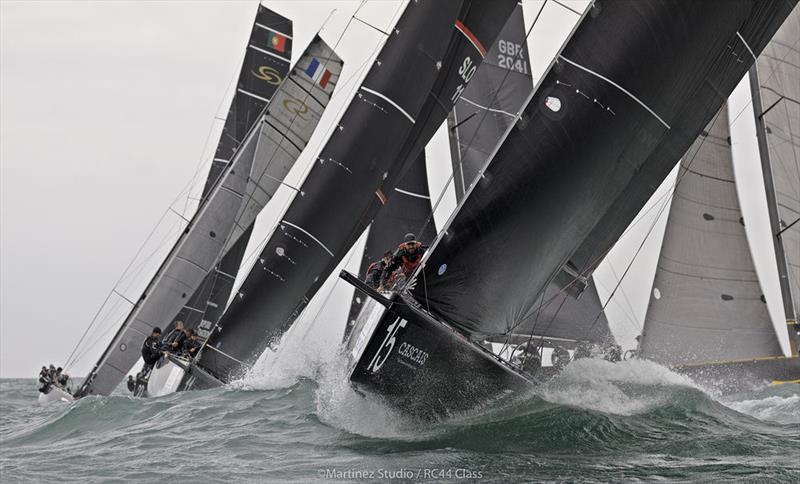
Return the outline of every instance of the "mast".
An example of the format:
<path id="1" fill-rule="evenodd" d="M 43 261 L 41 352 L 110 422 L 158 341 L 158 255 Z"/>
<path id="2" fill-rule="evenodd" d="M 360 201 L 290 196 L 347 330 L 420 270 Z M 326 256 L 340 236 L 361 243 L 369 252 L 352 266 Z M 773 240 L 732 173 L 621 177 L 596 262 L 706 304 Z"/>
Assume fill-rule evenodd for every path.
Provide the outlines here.
<path id="1" fill-rule="evenodd" d="M 408 5 L 352 101 L 300 189 L 304 195 L 294 198 L 219 324 L 219 331 L 210 336 L 207 346 L 220 351 L 205 351 L 199 363 L 224 381 L 234 378 L 249 367 L 264 350 L 290 327 L 342 258 L 394 193 L 394 189 L 420 154 L 469 81 L 485 55 L 484 43 L 491 44 L 516 5 L 515 1 L 477 0 L 458 2 L 421 0 Z"/>
<path id="2" fill-rule="evenodd" d="M 800 225 L 791 226 L 800 219 L 800 117 L 800 51 L 798 45 L 800 38 L 800 12 L 795 8 L 770 42 L 749 72 L 749 76 L 759 151 L 764 179 L 768 210 L 777 265 L 785 318 L 788 331 L 791 355 L 797 356 L 800 343 L 800 330 L 797 326 L 797 312 L 800 305 Z"/>
<path id="3" fill-rule="evenodd" d="M 673 2 L 656 0 L 632 2 L 596 1 L 586 12 L 482 173 L 491 182 L 474 184 L 429 252 L 411 293 L 424 309 L 467 334 L 505 335 L 535 319 L 541 295 L 550 282 L 561 280 L 560 288 L 569 288 L 590 274 L 709 121 L 753 62 L 750 52 L 759 53 L 795 3 L 736 1 Z"/>
<path id="4" fill-rule="evenodd" d="M 764 357 L 779 356 L 783 354 L 770 318 L 751 254 L 736 190 L 733 167 L 727 106 L 723 106 L 720 112 L 682 158 L 678 181 L 674 192 L 644 325 L 640 356 L 668 365 L 705 363 Z"/>

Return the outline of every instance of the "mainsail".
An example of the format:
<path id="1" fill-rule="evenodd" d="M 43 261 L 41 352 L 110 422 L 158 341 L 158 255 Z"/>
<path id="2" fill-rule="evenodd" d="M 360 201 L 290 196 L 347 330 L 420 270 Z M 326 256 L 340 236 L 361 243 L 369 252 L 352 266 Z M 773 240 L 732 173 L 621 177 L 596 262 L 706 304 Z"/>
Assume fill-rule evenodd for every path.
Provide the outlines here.
<path id="1" fill-rule="evenodd" d="M 751 255 L 735 185 L 730 143 L 728 111 L 724 106 L 719 115 L 706 128 L 682 159 L 677 183 L 673 197 L 644 326 L 639 355 L 666 364 L 686 364 L 783 355 L 769 314 Z"/>
<path id="2" fill-rule="evenodd" d="M 795 8 L 759 57 L 750 74 L 750 78 L 759 147 L 765 180 L 768 205 L 779 274 L 785 316 L 789 329 L 792 353 L 796 355 L 798 345 L 797 322 L 800 309 L 800 140 L 800 9 Z"/>
<path id="3" fill-rule="evenodd" d="M 219 351 L 204 351 L 200 364 L 224 380 L 237 376 L 278 336 L 290 326 L 349 249 L 367 227 L 421 152 L 471 78 L 485 53 L 482 42 L 492 43 L 516 4 L 512 1 L 428 1 L 410 2 L 388 39 L 379 56 L 300 189 L 302 194 L 294 199 L 219 324 L 220 332 L 210 335 L 207 346 Z M 218 335 L 228 334 L 224 345 Z"/>
<path id="4" fill-rule="evenodd" d="M 716 112 L 796 2 L 715 1 L 700 2 L 660 1 L 619 2 L 598 0 L 589 8 L 486 168 L 486 182 L 474 185 L 429 254 L 412 295 L 427 309 L 467 333 L 507 334 L 535 319 L 542 292 L 551 281 L 562 280 L 561 288 L 579 283 L 606 253 Z M 573 277 L 558 277 L 560 272 Z"/>

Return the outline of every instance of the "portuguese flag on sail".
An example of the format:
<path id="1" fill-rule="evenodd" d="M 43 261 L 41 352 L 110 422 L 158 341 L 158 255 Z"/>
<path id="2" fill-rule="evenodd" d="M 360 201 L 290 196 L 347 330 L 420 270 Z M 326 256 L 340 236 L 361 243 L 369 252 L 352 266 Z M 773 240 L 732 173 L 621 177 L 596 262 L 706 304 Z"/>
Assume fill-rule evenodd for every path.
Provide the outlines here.
<path id="1" fill-rule="evenodd" d="M 286 48 L 286 42 L 287 38 L 283 35 L 279 33 L 270 31 L 269 30 L 267 40 L 268 46 L 280 53 L 284 53 Z"/>

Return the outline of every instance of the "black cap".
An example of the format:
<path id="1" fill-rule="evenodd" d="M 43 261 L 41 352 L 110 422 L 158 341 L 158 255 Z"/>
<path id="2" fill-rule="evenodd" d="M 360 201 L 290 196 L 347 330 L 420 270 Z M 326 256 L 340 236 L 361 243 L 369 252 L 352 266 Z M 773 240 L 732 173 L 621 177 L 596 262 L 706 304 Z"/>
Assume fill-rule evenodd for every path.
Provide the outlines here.
<path id="1" fill-rule="evenodd" d="M 157 327 L 153 327 L 152 332 L 153 333 L 162 333 L 160 327 L 155 326 Z"/>
<path id="2" fill-rule="evenodd" d="M 62 367 L 58 367 L 57 370 L 58 371 L 60 372 L 64 370 L 63 369 Z"/>
<path id="3" fill-rule="evenodd" d="M 414 242 L 416 239 L 414 234 L 412 233 L 406 233 L 404 237 L 405 242 Z"/>

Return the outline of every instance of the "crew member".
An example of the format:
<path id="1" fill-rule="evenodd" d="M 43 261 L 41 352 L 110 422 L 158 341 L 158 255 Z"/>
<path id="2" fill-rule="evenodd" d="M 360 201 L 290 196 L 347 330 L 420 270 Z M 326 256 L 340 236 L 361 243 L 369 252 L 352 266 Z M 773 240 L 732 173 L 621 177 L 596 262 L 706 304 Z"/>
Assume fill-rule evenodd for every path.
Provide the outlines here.
<path id="1" fill-rule="evenodd" d="M 195 357 L 201 346 L 201 344 L 197 336 L 197 334 L 193 329 L 187 330 L 188 338 L 184 341 L 183 352 L 183 356 L 190 359 Z"/>
<path id="2" fill-rule="evenodd" d="M 162 354 L 160 341 L 161 333 L 161 329 L 158 327 L 154 327 L 150 336 L 146 338 L 142 346 L 141 352 L 144 363 L 141 373 L 142 377 L 147 376 L 161 356 Z"/>
<path id="3" fill-rule="evenodd" d="M 186 338 L 186 334 L 183 321 L 176 321 L 175 328 L 165 339 L 161 346 L 165 350 L 178 355 L 182 350 L 184 341 Z"/>
<path id="4" fill-rule="evenodd" d="M 370 264 L 366 272 L 365 279 L 365 283 L 370 287 L 376 289 L 380 286 L 384 272 L 391 261 L 393 253 L 390 251 L 386 251 L 383 256 L 383 258 Z"/>
<path id="5" fill-rule="evenodd" d="M 398 269 L 400 269 L 400 275 L 406 279 L 410 277 L 421 262 L 427 246 L 418 241 L 413 233 L 409 233 L 405 235 L 403 243 L 399 245 L 392 258 L 390 263 L 384 271 L 382 278 L 382 285 L 386 285 L 391 275 Z"/>
<path id="6" fill-rule="evenodd" d="M 51 382 L 47 366 L 42 366 L 39 376 L 38 380 L 39 384 L 38 390 L 43 393 L 48 394 Z"/>

